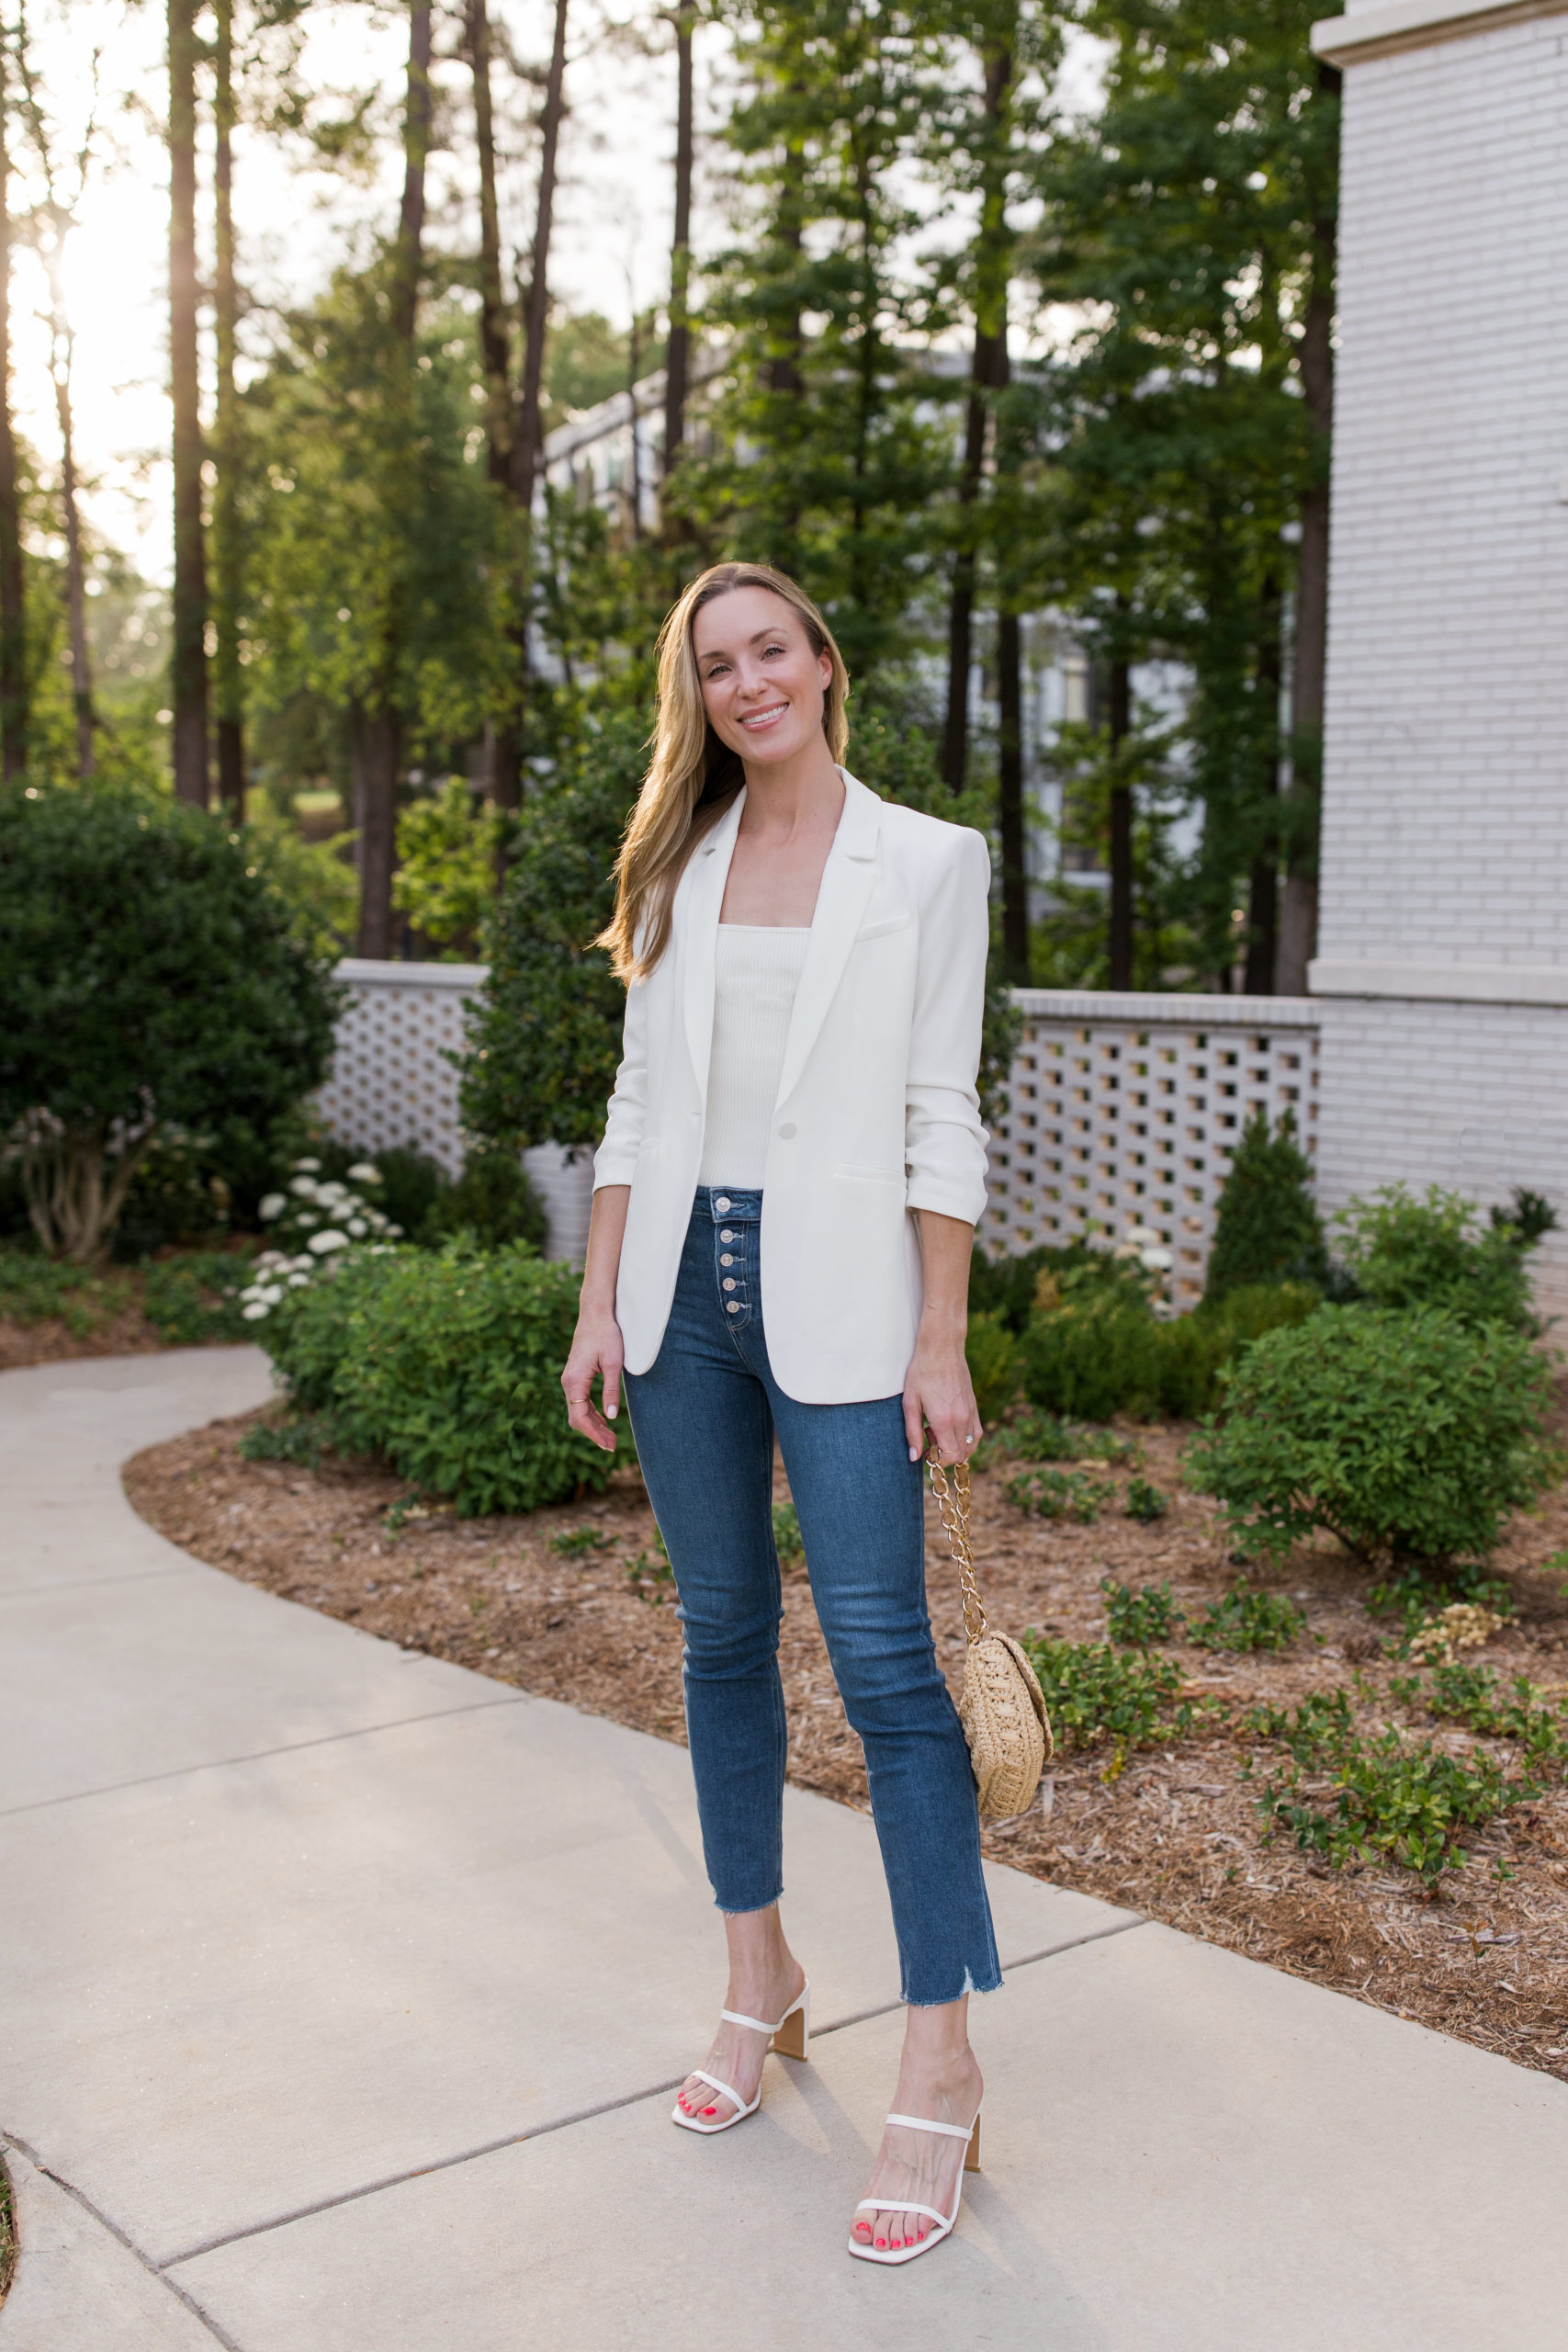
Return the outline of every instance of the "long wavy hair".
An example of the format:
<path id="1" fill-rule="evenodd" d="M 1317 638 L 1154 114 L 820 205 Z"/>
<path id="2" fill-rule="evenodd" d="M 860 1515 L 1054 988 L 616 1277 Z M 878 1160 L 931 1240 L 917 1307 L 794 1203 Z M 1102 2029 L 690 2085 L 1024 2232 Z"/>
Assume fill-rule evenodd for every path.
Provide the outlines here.
<path id="1" fill-rule="evenodd" d="M 712 567 L 690 583 L 663 622 L 658 643 L 656 719 L 650 762 L 615 865 L 616 896 L 614 918 L 595 944 L 608 948 L 616 976 L 626 982 L 648 978 L 668 945 L 675 891 L 685 865 L 697 844 L 729 806 L 744 780 L 741 758 L 721 741 L 707 718 L 694 646 L 696 616 L 708 603 L 735 590 L 755 586 L 781 597 L 799 617 L 814 653 L 829 655 L 832 673 L 824 693 L 823 729 L 832 761 L 840 764 L 847 743 L 848 672 L 827 623 L 810 598 L 786 575 L 763 563 L 728 562 Z"/>

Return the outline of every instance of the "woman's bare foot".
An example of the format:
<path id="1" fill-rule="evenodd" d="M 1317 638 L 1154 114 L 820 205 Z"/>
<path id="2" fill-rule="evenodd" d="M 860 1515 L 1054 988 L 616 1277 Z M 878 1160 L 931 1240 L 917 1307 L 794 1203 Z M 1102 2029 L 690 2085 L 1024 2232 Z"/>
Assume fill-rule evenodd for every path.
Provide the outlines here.
<path id="1" fill-rule="evenodd" d="M 806 1973 L 786 1945 L 776 1905 L 767 1911 L 726 1917 L 730 1966 L 724 2007 L 764 2021 L 780 2019 L 804 1989 Z M 705 2071 L 731 2086 L 748 2107 L 757 2096 L 769 2040 L 755 2030 L 721 2021 L 704 2063 Z M 736 2112 L 734 2103 L 693 2074 L 677 2093 L 677 2105 L 695 2120 L 716 2127 Z"/>
<path id="2" fill-rule="evenodd" d="M 959 2138 L 888 2125 L 866 2191 L 867 2203 L 852 2216 L 852 2234 L 858 2245 L 892 2251 L 926 2239 L 936 2225 L 928 2214 L 870 2208 L 869 2200 L 885 2196 L 894 2204 L 914 2203 L 931 2207 L 944 2215 L 953 2211 L 966 2146 Z M 909 2009 L 893 2111 L 965 2128 L 972 2124 L 980 2108 L 984 2081 L 966 2036 L 966 1999 L 937 2007 Z"/>

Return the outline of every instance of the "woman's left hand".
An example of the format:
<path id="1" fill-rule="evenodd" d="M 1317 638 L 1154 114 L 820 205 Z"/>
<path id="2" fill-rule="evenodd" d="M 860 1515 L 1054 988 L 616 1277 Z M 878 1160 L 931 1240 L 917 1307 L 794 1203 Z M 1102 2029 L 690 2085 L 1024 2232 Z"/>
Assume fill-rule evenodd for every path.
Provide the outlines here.
<path id="1" fill-rule="evenodd" d="M 907 1376 L 903 1396 L 906 1429 L 911 1461 L 919 1460 L 925 1451 L 927 1424 L 944 1464 L 968 1461 L 984 1431 L 977 1412 L 962 1338 L 930 1336 L 922 1329 Z"/>

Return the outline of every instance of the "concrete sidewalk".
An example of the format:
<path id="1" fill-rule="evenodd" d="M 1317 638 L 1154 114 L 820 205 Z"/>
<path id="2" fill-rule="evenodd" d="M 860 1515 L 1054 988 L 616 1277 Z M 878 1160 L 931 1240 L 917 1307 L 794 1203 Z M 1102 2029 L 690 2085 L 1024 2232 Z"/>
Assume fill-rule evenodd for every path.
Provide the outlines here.
<path id="1" fill-rule="evenodd" d="M 850 2261 L 842 2245 L 891 2086 L 899 2024 L 891 1930 L 869 1821 L 798 1792 L 787 1797 L 791 1931 L 814 1977 L 813 2065 L 770 2061 L 763 2113 L 711 2143 L 670 2129 L 668 2092 L 706 2044 L 723 1974 L 682 1751 L 383 1643 L 193 1563 L 130 1513 L 117 1467 L 135 1449 L 264 1397 L 265 1361 L 239 1349 L 62 1365 L 0 1375 L 0 2116 L 17 2192 L 23 2257 L 0 2322 L 0 2352 L 660 2352 L 690 2333 L 789 2352 L 907 2352 L 1046 2345 L 1065 2352 L 1558 2352 L 1568 2335 L 1568 2246 L 1560 2222 L 1568 2094 L 1555 2082 L 1004 1868 L 989 1873 L 1009 1986 L 977 2008 L 976 2040 L 989 2081 L 986 2161 L 953 2242 L 896 2277 Z"/>

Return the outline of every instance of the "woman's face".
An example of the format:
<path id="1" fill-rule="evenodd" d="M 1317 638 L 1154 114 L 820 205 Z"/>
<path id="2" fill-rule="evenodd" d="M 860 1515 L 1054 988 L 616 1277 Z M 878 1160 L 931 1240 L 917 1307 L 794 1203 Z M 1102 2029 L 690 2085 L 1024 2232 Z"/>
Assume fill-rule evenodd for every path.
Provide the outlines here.
<path id="1" fill-rule="evenodd" d="M 694 649 L 706 715 L 719 739 L 750 765 L 782 763 L 821 740 L 824 699 L 833 672 L 828 653 L 814 653 L 803 622 L 791 605 L 771 590 L 751 586 L 730 590 L 704 605 L 695 621 Z"/>

